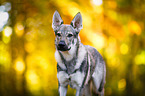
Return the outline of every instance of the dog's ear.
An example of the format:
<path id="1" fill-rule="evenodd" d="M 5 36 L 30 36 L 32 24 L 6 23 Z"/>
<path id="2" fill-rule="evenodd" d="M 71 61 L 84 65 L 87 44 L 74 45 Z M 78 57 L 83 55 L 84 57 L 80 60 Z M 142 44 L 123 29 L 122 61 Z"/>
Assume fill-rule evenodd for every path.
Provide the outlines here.
<path id="1" fill-rule="evenodd" d="M 52 23 L 52 27 L 54 30 L 55 32 L 62 23 L 63 25 L 63 21 L 59 13 L 57 12 L 59 11 L 55 11 L 53 17 Z"/>
<path id="2" fill-rule="evenodd" d="M 82 24 L 82 17 L 80 12 L 78 13 L 77 14 L 73 19 L 71 23 L 72 27 L 74 27 L 74 28 L 78 34 L 83 27 Z"/>

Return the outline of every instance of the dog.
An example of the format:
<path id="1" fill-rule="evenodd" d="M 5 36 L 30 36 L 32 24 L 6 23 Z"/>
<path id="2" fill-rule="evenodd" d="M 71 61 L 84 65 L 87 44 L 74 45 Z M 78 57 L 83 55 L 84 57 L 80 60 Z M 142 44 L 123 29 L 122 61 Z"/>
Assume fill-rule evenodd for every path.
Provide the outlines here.
<path id="1" fill-rule="evenodd" d="M 95 93 L 98 95 L 103 96 L 104 94 L 104 89 L 106 73 L 106 68 L 105 63 L 102 57 L 98 51 L 94 48 L 88 45 L 83 45 L 80 40 L 79 33 L 82 28 L 82 17 L 80 12 L 76 14 L 71 23 L 72 24 L 63 24 L 63 21 L 58 11 L 55 11 L 53 15 L 52 26 L 53 29 L 55 33 L 55 48 L 56 46 L 55 58 L 57 62 L 57 75 L 59 86 L 58 90 L 60 96 L 66 96 L 67 92 L 67 86 L 70 85 L 70 87 L 76 89 L 76 96 L 91 96 L 92 94 L 91 88 L 93 91 L 93 93 Z"/>

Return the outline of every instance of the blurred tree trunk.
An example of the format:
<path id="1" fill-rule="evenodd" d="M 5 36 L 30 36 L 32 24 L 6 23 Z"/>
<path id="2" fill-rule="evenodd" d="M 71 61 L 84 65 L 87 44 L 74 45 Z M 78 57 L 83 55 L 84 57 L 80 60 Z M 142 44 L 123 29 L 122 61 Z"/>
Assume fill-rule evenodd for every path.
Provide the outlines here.
<path id="1" fill-rule="evenodd" d="M 16 22 L 16 16 L 17 18 L 16 9 L 16 5 L 13 4 L 15 4 L 14 1 L 15 0 L 10 0 L 12 8 L 11 6 L 12 9 L 11 10 L 10 16 L 11 15 L 10 19 L 11 21 L 11 26 L 13 30 L 12 34 L 11 38 L 12 36 L 11 41 L 11 57 L 12 55 L 11 59 L 12 57 L 12 62 L 10 71 L 13 71 L 9 73 L 11 74 L 11 77 L 10 78 L 13 85 L 11 86 L 14 88 L 10 88 L 13 90 L 11 91 L 15 93 L 11 93 L 9 94 L 17 95 L 16 90 L 16 74 L 14 68 L 13 70 L 14 62 L 15 57 L 16 59 L 15 54 L 16 54 L 15 51 L 16 50 L 15 47 L 16 47 L 15 44 L 16 40 L 14 40 L 15 36 L 14 31 L 14 26 Z"/>
<path id="2" fill-rule="evenodd" d="M 134 73 L 135 70 L 134 69 L 135 65 L 133 59 L 134 61 L 133 57 L 134 59 L 136 55 L 139 48 L 140 47 L 138 43 L 139 43 L 139 39 L 137 38 L 140 38 L 136 35 L 132 35 L 134 36 L 131 36 L 130 43 L 130 56 L 128 57 L 129 61 L 128 59 L 129 63 L 125 66 L 127 66 L 126 75 L 126 96 L 136 96 L 137 95 L 136 92 L 135 87 L 136 83 L 135 85 L 136 81 L 136 75 Z"/>
<path id="3" fill-rule="evenodd" d="M 24 49 L 24 41 L 25 41 L 23 36 L 19 37 L 16 35 L 18 34 L 16 34 L 14 29 L 17 22 L 22 22 L 22 23 L 25 22 L 25 16 L 26 15 L 25 8 L 25 0 L 10 0 L 10 1 L 12 5 L 11 14 L 10 12 L 11 16 L 10 18 L 11 20 L 11 25 L 13 29 L 13 32 L 11 40 L 11 48 L 12 60 L 12 64 L 11 69 L 12 67 L 11 71 L 13 71 L 9 74 L 14 77 L 11 77 L 12 81 L 12 84 L 13 88 L 11 88 L 13 91 L 14 96 L 25 96 L 26 94 L 26 82 L 25 78 L 26 66 L 25 57 L 26 59 L 26 53 Z M 21 56 L 24 62 L 25 66 L 24 72 L 22 74 L 18 74 L 16 69 L 15 71 L 14 68 L 15 60 L 20 56 Z M 20 21 L 18 20 L 18 16 L 22 15 L 24 18 L 24 19 L 23 19 Z M 24 31 L 25 33 L 25 30 Z"/>

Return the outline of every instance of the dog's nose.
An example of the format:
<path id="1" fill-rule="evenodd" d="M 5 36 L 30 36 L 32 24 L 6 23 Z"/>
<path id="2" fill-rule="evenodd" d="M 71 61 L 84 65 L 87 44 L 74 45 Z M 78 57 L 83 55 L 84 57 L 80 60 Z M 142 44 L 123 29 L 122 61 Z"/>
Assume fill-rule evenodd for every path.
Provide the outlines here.
<path id="1" fill-rule="evenodd" d="M 60 41 L 58 45 L 59 46 L 64 47 L 65 45 L 65 41 Z"/>

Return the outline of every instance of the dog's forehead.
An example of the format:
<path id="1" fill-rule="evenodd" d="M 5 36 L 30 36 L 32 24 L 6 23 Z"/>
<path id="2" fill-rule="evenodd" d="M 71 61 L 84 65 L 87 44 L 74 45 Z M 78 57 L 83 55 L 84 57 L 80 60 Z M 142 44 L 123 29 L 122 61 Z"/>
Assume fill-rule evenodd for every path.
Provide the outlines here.
<path id="1" fill-rule="evenodd" d="M 71 25 L 63 24 L 62 24 L 60 28 L 60 31 L 63 32 L 75 32 L 72 26 Z"/>

